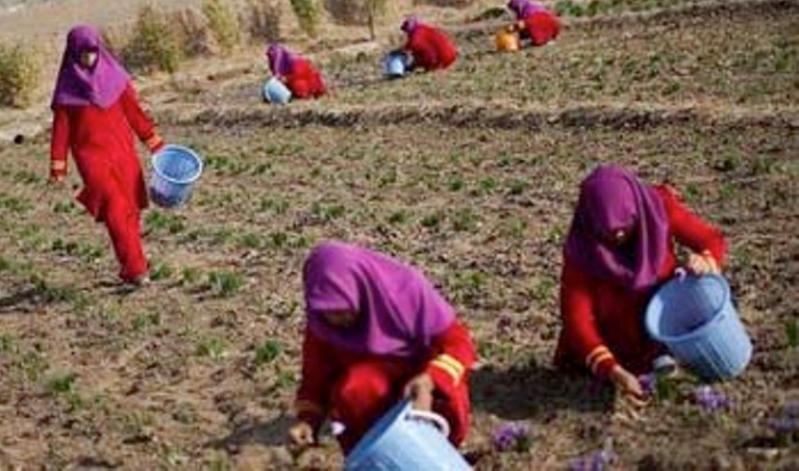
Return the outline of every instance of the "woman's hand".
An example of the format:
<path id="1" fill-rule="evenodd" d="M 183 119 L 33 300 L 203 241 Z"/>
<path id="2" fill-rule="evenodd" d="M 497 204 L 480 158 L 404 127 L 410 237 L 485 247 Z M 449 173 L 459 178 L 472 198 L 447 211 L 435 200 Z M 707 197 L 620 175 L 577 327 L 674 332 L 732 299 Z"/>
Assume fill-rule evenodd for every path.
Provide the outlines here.
<path id="1" fill-rule="evenodd" d="M 426 373 L 422 373 L 409 381 L 405 387 L 404 395 L 411 398 L 413 402 L 413 407 L 418 410 L 431 411 L 433 402 L 433 394 L 435 387 L 431 377 Z"/>
<path id="2" fill-rule="evenodd" d="M 288 435 L 289 440 L 293 445 L 304 446 L 313 446 L 316 442 L 313 427 L 307 422 L 300 420 L 295 423 L 289 430 Z"/>
<path id="3" fill-rule="evenodd" d="M 635 405 L 641 407 L 645 406 L 647 403 L 647 398 L 639 381 L 638 378 L 619 365 L 616 365 L 610 373 L 610 378 L 617 389 L 621 392 Z"/>
<path id="4" fill-rule="evenodd" d="M 699 276 L 709 274 L 720 274 L 720 269 L 712 254 L 706 250 L 700 254 L 694 253 L 690 253 L 687 261 L 686 268 L 692 273 Z"/>

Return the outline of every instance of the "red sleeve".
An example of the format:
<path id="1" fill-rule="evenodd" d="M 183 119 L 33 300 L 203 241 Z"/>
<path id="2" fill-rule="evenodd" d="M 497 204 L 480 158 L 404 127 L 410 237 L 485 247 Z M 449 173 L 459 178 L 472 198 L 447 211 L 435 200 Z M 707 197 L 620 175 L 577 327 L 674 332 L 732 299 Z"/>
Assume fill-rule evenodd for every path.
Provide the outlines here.
<path id="1" fill-rule="evenodd" d="M 51 147 L 50 152 L 51 156 L 50 171 L 51 177 L 64 177 L 67 173 L 67 158 L 69 146 L 69 135 L 70 135 L 68 111 L 65 107 L 59 106 L 54 109 L 51 137 Z"/>
<path id="2" fill-rule="evenodd" d="M 431 377 L 437 388 L 446 394 L 452 393 L 473 367 L 477 357 L 473 341 L 467 328 L 461 321 L 456 321 L 446 330 L 434 338 L 432 342 L 433 351 L 426 371 Z"/>
<path id="3" fill-rule="evenodd" d="M 409 37 L 404 49 L 412 54 L 414 60 L 413 66 L 429 70 L 438 67 L 440 61 L 438 56 L 438 52 L 434 43 L 434 36 L 427 26 L 422 25 L 418 27 L 416 31 Z"/>
<path id="4" fill-rule="evenodd" d="M 663 199 L 672 233 L 676 241 L 699 254 L 708 254 L 712 256 L 720 268 L 724 264 L 726 253 L 726 243 L 722 232 L 702 219 L 690 210 L 680 199 L 677 193 L 668 186 L 662 185 L 654 188 Z"/>
<path id="5" fill-rule="evenodd" d="M 156 130 L 154 122 L 141 107 L 135 90 L 132 84 L 129 83 L 121 98 L 120 99 L 124 113 L 130 125 L 140 140 L 145 143 L 149 150 L 154 152 L 161 148 L 164 144 L 163 140 Z"/>
<path id="6" fill-rule="evenodd" d="M 587 368 L 600 378 L 606 378 L 610 372 L 618 363 L 606 345 L 598 330 L 594 316 L 594 306 L 590 278 L 566 259 L 564 265 L 561 282 L 560 299 L 560 308 L 563 325 L 563 329 L 569 351 L 578 358 L 582 359 Z"/>
<path id="7" fill-rule="evenodd" d="M 332 389 L 336 374 L 336 367 L 332 360 L 335 356 L 332 352 L 329 344 L 306 328 L 302 351 L 302 376 L 299 388 L 296 395 L 295 406 L 298 418 L 311 424 L 316 432 L 327 415 L 328 404 L 332 393 Z"/>

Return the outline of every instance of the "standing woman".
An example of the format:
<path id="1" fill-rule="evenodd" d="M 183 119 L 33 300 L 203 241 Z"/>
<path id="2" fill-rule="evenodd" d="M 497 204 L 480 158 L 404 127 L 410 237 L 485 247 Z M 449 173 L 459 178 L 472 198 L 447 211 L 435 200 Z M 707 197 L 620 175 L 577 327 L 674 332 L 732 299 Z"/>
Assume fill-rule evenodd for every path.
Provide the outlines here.
<path id="1" fill-rule="evenodd" d="M 136 152 L 134 134 L 154 153 L 164 144 L 149 116 L 142 110 L 129 75 L 105 47 L 97 30 L 89 26 L 77 26 L 69 32 L 51 105 L 54 114 L 51 141 L 51 182 L 61 182 L 67 174 L 67 153 L 71 152 L 84 186 L 77 198 L 97 221 L 106 224 L 120 268 L 119 276 L 125 284 L 139 286 L 147 281 L 148 264 L 143 251 L 140 233 L 140 211 L 148 206 L 148 201 L 142 169 Z"/>
<path id="2" fill-rule="evenodd" d="M 291 92 L 293 97 L 297 99 L 318 98 L 326 93 L 327 89 L 320 72 L 306 59 L 288 50 L 285 46 L 278 44 L 273 44 L 268 47 L 266 55 L 269 61 L 269 66 L 273 75 L 285 83 Z"/>
<path id="3" fill-rule="evenodd" d="M 506 6 L 516 15 L 517 21 L 515 27 L 520 33 L 521 39 L 530 39 L 532 46 L 541 46 L 555 40 L 559 34 L 560 30 L 560 22 L 556 15 L 539 2 L 530 0 L 510 0 Z"/>
<path id="4" fill-rule="evenodd" d="M 317 247 L 306 260 L 303 275 L 307 320 L 303 349 L 302 378 L 296 400 L 298 421 L 289 431 L 289 439 L 296 444 L 306 445 L 315 444 L 319 428 L 326 418 L 343 425 L 344 429 L 337 437 L 344 452 L 348 453 L 375 421 L 403 396 L 411 397 L 416 408 L 438 412 L 449 422 L 451 429 L 449 440 L 457 447 L 465 437 L 469 427 L 470 405 L 468 386 L 469 372 L 477 357 L 468 329 L 457 319 L 453 308 L 418 270 L 385 255 L 352 245 L 328 241 Z"/>
<path id="5" fill-rule="evenodd" d="M 448 68 L 454 63 L 458 55 L 457 49 L 454 43 L 442 30 L 423 23 L 416 16 L 411 16 L 402 22 L 401 29 L 407 36 L 407 40 L 402 50 L 411 57 L 411 68 L 419 68 L 428 71 Z"/>
<path id="6" fill-rule="evenodd" d="M 686 268 L 695 274 L 718 273 L 725 255 L 725 241 L 721 232 L 690 211 L 669 187 L 645 185 L 626 169 L 612 164 L 596 168 L 582 183 L 576 210 L 564 249 L 564 263 L 561 281 L 560 306 L 563 326 L 555 358 L 556 365 L 567 368 L 587 370 L 600 379 L 608 379 L 624 394 L 635 399 L 645 399 L 637 376 L 652 371 L 654 362 L 666 350 L 647 336 L 642 322 L 647 303 L 659 286 L 673 276 L 679 262 L 675 253 L 675 241 L 689 249 Z"/>

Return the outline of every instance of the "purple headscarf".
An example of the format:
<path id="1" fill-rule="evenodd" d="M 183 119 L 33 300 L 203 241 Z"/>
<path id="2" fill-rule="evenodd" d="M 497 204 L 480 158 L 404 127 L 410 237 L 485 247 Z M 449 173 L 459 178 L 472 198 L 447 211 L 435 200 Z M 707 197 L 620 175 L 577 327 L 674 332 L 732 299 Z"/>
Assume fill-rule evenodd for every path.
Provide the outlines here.
<path id="1" fill-rule="evenodd" d="M 537 2 L 529 0 L 510 0 L 507 5 L 508 8 L 515 13 L 517 19 L 521 20 L 526 18 L 533 13 L 547 9 L 541 4 Z"/>
<path id="2" fill-rule="evenodd" d="M 455 320 L 455 311 L 420 271 L 385 255 L 356 246 L 337 242 L 325 242 L 316 247 L 305 262 L 303 276 L 308 329 L 334 345 L 358 353 L 414 358 L 424 355 L 433 338 L 448 328 Z M 324 318 L 323 313 L 357 312 L 355 323 L 348 327 L 331 326 Z"/>
<path id="3" fill-rule="evenodd" d="M 594 277 L 612 280 L 617 284 L 637 290 L 648 289 L 656 283 L 659 270 L 668 252 L 669 225 L 663 202 L 652 187 L 644 184 L 632 173 L 617 165 L 605 165 L 597 168 L 582 182 L 577 209 L 564 248 L 564 255 Z M 610 241 L 614 232 L 621 229 L 630 231 L 631 239 L 620 247 L 614 246 Z"/>
<path id="4" fill-rule="evenodd" d="M 273 44 L 269 46 L 266 54 L 268 58 L 270 69 L 273 75 L 282 76 L 286 76 L 291 72 L 296 56 L 288 50 L 285 46 L 278 44 Z"/>
<path id="5" fill-rule="evenodd" d="M 400 29 L 408 35 L 412 34 L 417 28 L 421 23 L 418 17 L 413 15 L 406 18 L 401 25 Z"/>
<path id="6" fill-rule="evenodd" d="M 51 103 L 52 108 L 59 105 L 74 106 L 83 106 L 94 105 L 104 108 L 108 108 L 116 102 L 127 87 L 130 77 L 122 66 L 107 49 L 103 43 L 99 33 L 95 28 L 83 25 L 75 27 L 68 32 L 66 49 L 63 54 L 62 61 Z M 80 57 L 81 53 L 88 50 L 97 52 L 97 60 L 94 66 L 88 70 L 80 64 Z"/>

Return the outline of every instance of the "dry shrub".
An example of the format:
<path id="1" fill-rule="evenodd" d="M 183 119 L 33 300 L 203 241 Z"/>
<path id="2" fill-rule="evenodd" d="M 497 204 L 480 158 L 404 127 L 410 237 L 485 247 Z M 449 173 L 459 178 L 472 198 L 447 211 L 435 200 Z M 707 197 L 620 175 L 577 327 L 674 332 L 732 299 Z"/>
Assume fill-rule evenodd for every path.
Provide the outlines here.
<path id="1" fill-rule="evenodd" d="M 280 26 L 281 14 L 280 4 L 278 0 L 249 0 L 247 4 L 247 14 L 242 18 L 242 23 L 246 24 L 251 39 L 260 41 L 273 42 L 279 41 L 281 36 Z"/>
<path id="2" fill-rule="evenodd" d="M 334 21 L 344 25 L 368 25 L 372 39 L 376 38 L 374 32 L 376 20 L 385 14 L 387 0 L 324 0 L 324 8 L 329 12 Z"/>
<path id="3" fill-rule="evenodd" d="M 235 13 L 229 8 L 228 3 L 222 0 L 205 0 L 202 6 L 202 10 L 209 28 L 213 35 L 216 42 L 223 51 L 230 51 L 241 40 L 241 27 Z"/>
<path id="4" fill-rule="evenodd" d="M 316 37 L 317 33 L 319 18 L 319 14 L 318 7 L 315 0 L 291 0 L 292 9 L 298 21 L 300 28 L 309 36 L 313 38 Z"/>
<path id="5" fill-rule="evenodd" d="M 214 42 L 210 35 L 209 30 L 202 17 L 196 10 L 189 8 L 173 13 L 174 24 L 178 26 L 178 38 L 182 54 L 187 57 L 194 57 L 212 54 L 215 48 Z"/>
<path id="6" fill-rule="evenodd" d="M 431 5 L 441 7 L 450 7 L 463 8 L 468 7 L 474 4 L 476 0 L 413 0 L 413 5 Z"/>
<path id="7" fill-rule="evenodd" d="M 171 73 L 176 71 L 182 58 L 178 30 L 171 24 L 169 16 L 157 11 L 149 4 L 140 9 L 133 30 L 132 38 L 122 51 L 122 56 L 127 66 L 133 69 L 147 72 L 159 70 Z"/>
<path id="8" fill-rule="evenodd" d="M 36 54 L 31 50 L 17 44 L 12 46 L 0 45 L 0 106 L 24 107 L 30 104 L 34 92 L 39 84 L 40 74 L 40 65 L 36 58 Z"/>

